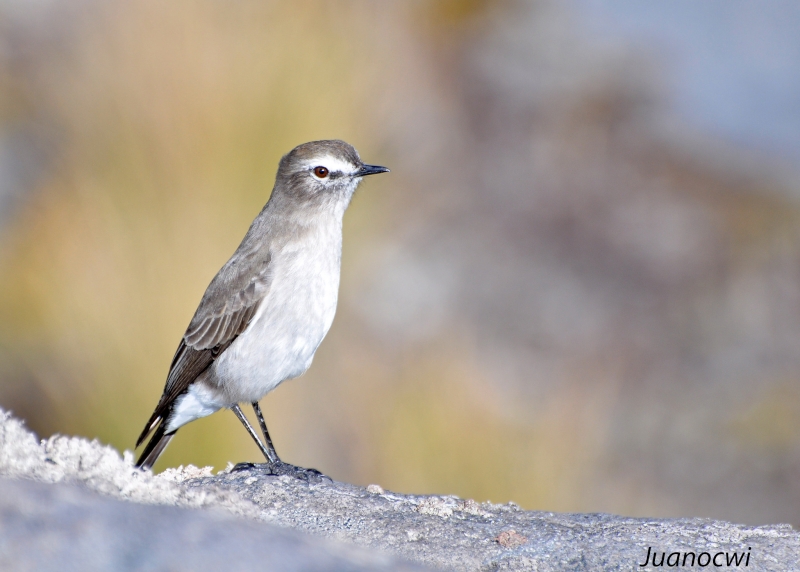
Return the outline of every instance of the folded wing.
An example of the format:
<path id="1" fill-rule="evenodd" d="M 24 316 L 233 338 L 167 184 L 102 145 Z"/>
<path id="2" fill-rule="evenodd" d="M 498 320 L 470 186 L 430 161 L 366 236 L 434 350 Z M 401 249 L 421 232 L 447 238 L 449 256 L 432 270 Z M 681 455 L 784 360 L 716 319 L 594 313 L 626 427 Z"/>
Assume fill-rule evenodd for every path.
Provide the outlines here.
<path id="1" fill-rule="evenodd" d="M 271 254 L 260 255 L 256 252 L 246 255 L 237 252 L 220 271 L 209 286 L 174 355 L 163 394 L 137 442 L 137 447 L 153 432 L 153 436 L 138 461 L 137 466 L 151 467 L 171 436 L 165 433 L 167 422 L 177 399 L 187 391 L 190 386 L 235 339 L 246 329 L 262 302 L 268 295 L 272 280 Z"/>

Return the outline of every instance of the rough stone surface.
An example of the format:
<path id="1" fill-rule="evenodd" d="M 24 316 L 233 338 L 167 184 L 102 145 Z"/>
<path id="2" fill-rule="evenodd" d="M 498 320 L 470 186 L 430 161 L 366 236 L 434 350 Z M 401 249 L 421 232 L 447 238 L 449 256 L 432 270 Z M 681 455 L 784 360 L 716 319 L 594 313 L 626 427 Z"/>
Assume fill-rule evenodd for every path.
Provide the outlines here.
<path id="1" fill-rule="evenodd" d="M 73 487 L 29 488 L 15 493 L 6 482 L 0 483 L 0 559 L 9 548 L 19 550 L 23 537 L 15 531 L 24 525 L 31 550 L 51 545 L 49 538 L 66 529 L 58 524 L 74 517 L 77 528 L 109 557 L 121 551 L 129 558 L 114 569 L 138 570 L 149 549 L 155 556 L 146 563 L 168 569 L 170 541 L 163 536 L 177 526 L 189 533 L 175 540 L 190 553 L 196 545 L 209 553 L 196 559 L 197 570 L 213 569 L 221 558 L 251 550 L 261 558 L 274 548 L 289 564 L 302 546 L 316 546 L 321 552 L 327 548 L 320 536 L 378 550 L 370 554 L 358 552 L 361 561 L 349 562 L 342 553 L 319 554 L 328 567 L 305 564 L 276 569 L 380 569 L 401 563 L 387 564 L 387 552 L 435 568 L 458 570 L 602 571 L 657 569 L 651 566 L 639 567 L 651 547 L 658 555 L 675 553 L 749 553 L 750 561 L 741 570 L 786 572 L 800 569 L 800 535 L 787 525 L 753 527 L 701 519 L 638 519 L 599 514 L 561 514 L 525 511 L 513 504 L 495 505 L 450 497 L 404 495 L 392 493 L 375 484 L 365 488 L 332 481 L 307 473 L 304 480 L 257 465 L 212 475 L 210 470 L 188 467 L 155 475 L 134 470 L 130 453 L 121 456 L 107 446 L 77 438 L 56 437 L 40 442 L 18 421 L 0 411 L 0 475 L 57 483 L 76 483 L 105 495 L 145 503 L 224 509 L 233 515 L 159 507 L 139 507 L 106 499 L 90 499 Z M 308 533 L 307 537 L 276 535 L 276 529 L 254 519 Z M 138 551 L 125 542 L 127 537 L 152 539 L 155 549 L 143 540 Z M 19 499 L 31 509 L 14 508 L 14 499 Z M 245 531 L 214 535 L 217 530 Z"/>
<path id="2" fill-rule="evenodd" d="M 315 571 L 422 570 L 419 566 L 405 564 L 388 555 L 246 519 L 218 510 L 190 510 L 167 506 L 148 506 L 124 502 L 95 494 L 80 487 L 63 484 L 45 484 L 29 481 L 0 479 L 0 571 L 33 570 L 40 572 L 135 571 L 167 570 L 172 571 L 238 571 L 271 570 L 283 572 Z"/>
<path id="3" fill-rule="evenodd" d="M 211 475 L 210 468 L 201 469 L 191 466 L 168 470 L 158 475 L 140 471 L 133 466 L 133 454 L 127 450 L 122 457 L 113 447 L 82 438 L 57 435 L 40 441 L 35 434 L 26 429 L 21 421 L 0 409 L 0 476 L 31 479 L 49 483 L 69 482 L 82 484 L 90 489 L 106 495 L 142 503 L 175 505 L 185 507 L 222 506 L 235 513 L 245 516 L 255 516 L 254 507 L 242 499 L 229 488 L 224 490 L 211 487 L 203 489 L 189 489 L 180 484 L 185 478 Z"/>
<path id="4" fill-rule="evenodd" d="M 208 477 L 189 479 L 183 483 L 191 488 L 214 486 L 224 489 L 230 488 L 259 507 L 261 519 L 321 536 L 332 537 L 391 552 L 432 567 L 471 570 L 599 571 L 640 569 L 649 547 L 658 552 L 709 552 L 711 557 L 720 552 L 750 552 L 749 566 L 741 569 L 783 572 L 800 569 L 800 535 L 788 525 L 753 527 L 703 519 L 639 519 L 600 514 L 562 514 L 521 510 L 517 505 L 494 505 L 449 497 L 414 496 L 383 492 L 370 492 L 364 488 L 337 482 L 308 483 L 285 476 L 270 476 L 267 469 L 256 466 L 245 470 Z"/>

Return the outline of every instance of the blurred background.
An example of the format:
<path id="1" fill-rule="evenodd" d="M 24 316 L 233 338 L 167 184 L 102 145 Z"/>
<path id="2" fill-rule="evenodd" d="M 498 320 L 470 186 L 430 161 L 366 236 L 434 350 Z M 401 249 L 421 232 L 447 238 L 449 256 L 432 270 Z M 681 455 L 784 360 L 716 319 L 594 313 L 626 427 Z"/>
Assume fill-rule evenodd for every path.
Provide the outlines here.
<path id="1" fill-rule="evenodd" d="M 319 469 L 337 479 L 412 493 L 443 493 L 552 511 L 604 511 L 628 515 L 713 517 L 748 523 L 800 522 L 800 74 L 800 6 L 792 0 L 770 2 L 442 0 L 400 2 L 221 0 L 0 0 L 0 403 L 45 438 L 55 432 L 83 435 L 129 450 L 160 396 L 171 357 L 207 284 L 231 254 L 269 194 L 279 157 L 300 142 L 339 137 L 355 145 L 366 162 L 388 165 L 393 173 L 364 183 L 346 216 L 341 293 L 337 317 L 308 374 L 279 388 L 262 401 L 278 451 L 286 461 Z M 182 464 L 215 465 L 262 458 L 233 415 L 222 412 L 183 428 L 155 469 Z"/>

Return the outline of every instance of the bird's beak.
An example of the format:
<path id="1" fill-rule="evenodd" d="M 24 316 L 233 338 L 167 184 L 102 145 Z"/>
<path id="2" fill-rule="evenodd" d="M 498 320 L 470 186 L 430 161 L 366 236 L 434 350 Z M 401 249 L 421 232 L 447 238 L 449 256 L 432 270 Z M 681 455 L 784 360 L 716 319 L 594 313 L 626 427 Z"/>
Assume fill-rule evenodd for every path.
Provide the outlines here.
<path id="1" fill-rule="evenodd" d="M 360 177 L 388 172 L 390 172 L 388 168 L 382 166 L 372 165 L 362 165 L 360 169 L 355 173 L 355 176 Z"/>

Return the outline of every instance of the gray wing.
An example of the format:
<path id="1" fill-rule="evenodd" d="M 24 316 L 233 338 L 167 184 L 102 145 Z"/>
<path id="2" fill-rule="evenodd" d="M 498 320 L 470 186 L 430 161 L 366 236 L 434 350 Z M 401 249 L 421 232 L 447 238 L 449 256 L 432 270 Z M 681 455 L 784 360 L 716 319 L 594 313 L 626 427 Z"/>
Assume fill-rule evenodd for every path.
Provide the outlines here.
<path id="1" fill-rule="evenodd" d="M 267 252 L 256 252 L 246 253 L 237 252 L 216 275 L 207 289 L 182 339 L 173 359 L 162 396 L 137 443 L 137 447 L 156 426 L 167 419 L 175 401 L 247 327 L 261 303 L 268 294 L 272 281 L 271 253 Z"/>
<path id="2" fill-rule="evenodd" d="M 230 270 L 224 266 L 209 286 L 198 308 L 183 337 L 187 346 L 197 350 L 210 349 L 230 341 L 244 329 L 261 301 L 266 297 L 272 280 L 271 271 L 271 255 L 268 253 L 257 271 L 252 268 L 253 264 L 246 265 L 249 269 L 236 271 L 232 279 L 226 279 Z"/>

